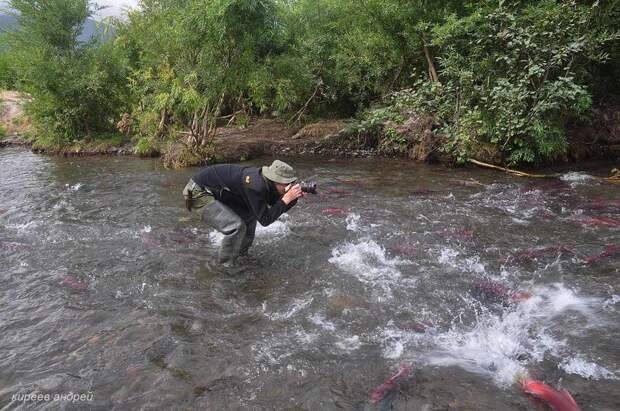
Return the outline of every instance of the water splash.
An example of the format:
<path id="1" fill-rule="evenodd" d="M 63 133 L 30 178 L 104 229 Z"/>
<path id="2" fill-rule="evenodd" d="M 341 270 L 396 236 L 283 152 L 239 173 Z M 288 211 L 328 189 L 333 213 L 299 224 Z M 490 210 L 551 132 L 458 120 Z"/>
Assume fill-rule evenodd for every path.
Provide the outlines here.
<path id="1" fill-rule="evenodd" d="M 82 183 L 77 183 L 74 185 L 65 184 L 65 187 L 69 190 L 67 191 L 76 192 L 82 187 Z"/>
<path id="2" fill-rule="evenodd" d="M 560 180 L 567 182 L 580 183 L 585 183 L 595 178 L 593 176 L 583 172 L 569 172 L 560 176 Z"/>
<path id="3" fill-rule="evenodd" d="M 597 380 L 604 379 L 617 380 L 618 378 L 613 372 L 604 367 L 594 363 L 587 361 L 583 358 L 579 356 L 577 357 L 569 358 L 562 361 L 557 367 L 570 374 L 576 374 L 588 379 L 592 379 Z"/>
<path id="4" fill-rule="evenodd" d="M 355 231 L 353 232 L 359 231 L 359 227 L 360 215 L 358 214 L 357 214 L 352 213 L 348 214 L 345 220 L 346 224 L 346 229 L 350 231 Z"/>
<path id="5" fill-rule="evenodd" d="M 566 341 L 556 337 L 549 329 L 553 318 L 570 310 L 589 316 L 593 304 L 600 302 L 596 299 L 578 296 L 575 292 L 567 288 L 562 283 L 534 288 L 533 297 L 508 310 L 499 313 L 482 309 L 472 324 L 456 319 L 448 330 L 433 337 L 432 342 L 436 347 L 426 360 L 432 365 L 458 365 L 471 372 L 489 375 L 499 386 L 507 386 L 513 383 L 518 374 L 526 375 L 529 362 L 539 362 L 548 354 L 559 357 L 567 353 Z"/>
<path id="6" fill-rule="evenodd" d="M 268 226 L 264 227 L 259 224 L 256 229 L 256 237 L 265 240 L 272 240 L 281 238 L 285 236 L 290 233 L 290 230 L 287 222 L 283 221 L 276 221 Z"/>
<path id="7" fill-rule="evenodd" d="M 346 243 L 333 249 L 332 256 L 328 261 L 365 282 L 381 281 L 383 279 L 397 279 L 402 275 L 397 266 L 405 262 L 397 258 L 388 258 L 385 249 L 373 240 L 367 239 L 354 243 Z"/>

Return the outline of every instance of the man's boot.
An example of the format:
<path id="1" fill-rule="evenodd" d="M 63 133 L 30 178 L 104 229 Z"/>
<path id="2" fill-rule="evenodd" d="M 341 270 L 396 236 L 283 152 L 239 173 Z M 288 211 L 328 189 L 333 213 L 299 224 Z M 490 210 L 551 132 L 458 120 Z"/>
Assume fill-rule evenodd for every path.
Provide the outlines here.
<path id="1" fill-rule="evenodd" d="M 218 257 L 219 263 L 225 266 L 233 266 L 239 254 L 243 240 L 246 233 L 246 226 L 243 220 L 227 206 L 219 201 L 215 201 L 205 207 L 202 216 L 203 221 L 211 226 L 224 235 L 220 248 Z"/>
<path id="2" fill-rule="evenodd" d="M 250 220 L 245 222 L 246 226 L 246 232 L 240 247 L 240 256 L 247 256 L 249 249 L 253 243 L 255 237 L 255 233 L 257 221 L 255 220 Z"/>

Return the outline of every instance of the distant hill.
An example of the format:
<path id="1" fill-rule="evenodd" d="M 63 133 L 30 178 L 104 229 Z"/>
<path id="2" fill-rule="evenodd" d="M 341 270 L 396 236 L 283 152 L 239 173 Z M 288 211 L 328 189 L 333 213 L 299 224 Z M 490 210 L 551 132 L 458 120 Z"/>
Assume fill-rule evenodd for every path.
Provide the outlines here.
<path id="1" fill-rule="evenodd" d="M 97 26 L 97 22 L 91 19 L 87 19 L 82 32 L 78 38 L 82 43 L 92 38 L 98 31 L 103 33 L 103 28 Z M 9 31 L 15 28 L 17 24 L 14 17 L 6 14 L 0 14 L 0 31 Z M 111 39 L 114 35 L 114 30 L 115 29 L 111 28 L 106 35 L 102 36 L 104 41 Z"/>

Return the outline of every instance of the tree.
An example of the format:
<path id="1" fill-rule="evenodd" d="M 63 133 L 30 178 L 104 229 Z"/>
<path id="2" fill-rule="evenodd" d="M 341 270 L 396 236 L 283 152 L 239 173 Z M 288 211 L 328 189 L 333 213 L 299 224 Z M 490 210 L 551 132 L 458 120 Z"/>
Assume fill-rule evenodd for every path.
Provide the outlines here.
<path id="1" fill-rule="evenodd" d="M 92 137 L 114 130 L 115 121 L 125 104 L 126 94 L 125 77 L 125 64 L 122 57 L 111 42 L 101 43 L 95 38 L 83 43 L 78 40 L 86 19 L 93 15 L 93 5 L 87 0 L 10 0 L 9 4 L 18 23 L 18 30 L 7 33 L 9 47 L 16 70 L 19 76 L 17 85 L 34 98 L 27 108 L 33 120 L 39 142 L 46 144 L 62 145 L 72 140 Z"/>

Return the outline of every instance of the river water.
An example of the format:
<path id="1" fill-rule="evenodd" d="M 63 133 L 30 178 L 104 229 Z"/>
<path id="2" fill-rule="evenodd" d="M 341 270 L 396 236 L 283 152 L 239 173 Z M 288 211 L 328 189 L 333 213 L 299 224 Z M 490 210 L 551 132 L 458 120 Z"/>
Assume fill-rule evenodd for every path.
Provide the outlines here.
<path id="1" fill-rule="evenodd" d="M 590 174 L 608 174 L 610 166 L 594 165 L 585 173 L 566 173 L 557 180 L 530 180 L 483 170 L 465 170 L 381 160 L 327 161 L 290 159 L 300 175 L 317 180 L 322 194 L 301 199 L 297 206 L 270 227 L 259 227 L 251 258 L 231 274 L 211 264 L 221 237 L 184 211 L 181 189 L 196 169 L 177 171 L 163 169 L 158 161 L 127 158 L 52 158 L 13 147 L 0 150 L 0 409 L 95 409 L 324 410 L 347 409 L 446 410 L 537 410 L 540 406 L 522 394 L 516 381 L 526 376 L 568 389 L 584 410 L 620 410 L 620 252 L 612 246 L 620 244 L 620 187 L 592 180 Z M 370 402 L 371 392 L 407 363 L 413 371 L 375 405 Z M 27 400 L 32 393 L 50 394 L 52 400 Z M 90 396 L 69 403 L 70 393 Z"/>

